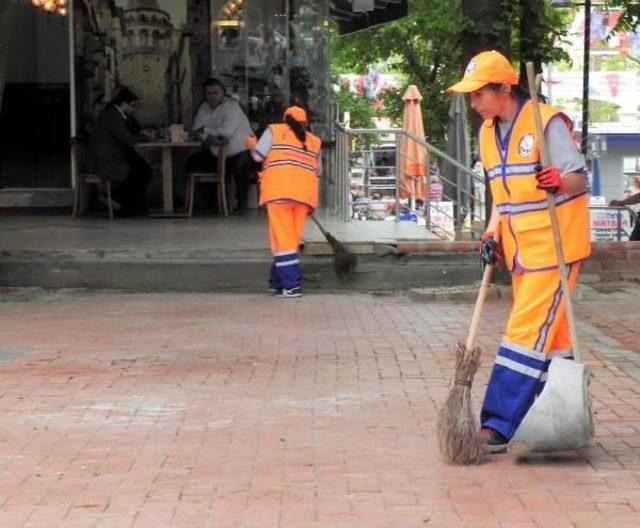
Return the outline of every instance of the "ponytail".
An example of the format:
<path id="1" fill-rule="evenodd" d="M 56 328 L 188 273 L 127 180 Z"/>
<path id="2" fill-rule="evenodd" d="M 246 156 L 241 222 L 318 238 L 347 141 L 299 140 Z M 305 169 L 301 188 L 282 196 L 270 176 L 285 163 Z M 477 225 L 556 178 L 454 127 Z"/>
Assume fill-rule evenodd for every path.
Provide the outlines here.
<path id="1" fill-rule="evenodd" d="M 305 151 L 307 150 L 306 141 L 306 132 L 303 123 L 297 121 L 289 115 L 285 115 L 285 122 L 293 132 L 298 140 L 301 142 Z"/>

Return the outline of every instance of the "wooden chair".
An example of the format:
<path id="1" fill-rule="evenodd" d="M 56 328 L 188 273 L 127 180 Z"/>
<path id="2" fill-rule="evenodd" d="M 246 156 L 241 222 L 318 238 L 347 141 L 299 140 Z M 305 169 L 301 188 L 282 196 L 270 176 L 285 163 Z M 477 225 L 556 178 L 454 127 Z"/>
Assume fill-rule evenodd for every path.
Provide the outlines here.
<path id="1" fill-rule="evenodd" d="M 195 195 L 195 187 L 198 182 L 217 183 L 218 205 L 222 207 L 222 211 L 225 218 L 229 215 L 227 199 L 226 182 L 226 144 L 222 143 L 219 147 L 217 162 L 217 168 L 215 172 L 195 172 L 189 173 L 188 177 L 186 194 L 187 198 L 187 214 L 190 219 L 193 215 Z"/>
<path id="2" fill-rule="evenodd" d="M 99 190 L 103 182 L 106 186 L 109 218 L 113 220 L 114 216 L 111 189 L 111 182 L 102 178 L 96 174 L 85 171 L 85 154 L 83 144 L 76 138 L 72 138 L 72 160 L 74 171 L 77 176 L 75 190 L 73 211 L 72 215 L 75 217 L 81 216 L 85 209 L 85 187 L 88 183 L 97 185 Z"/>

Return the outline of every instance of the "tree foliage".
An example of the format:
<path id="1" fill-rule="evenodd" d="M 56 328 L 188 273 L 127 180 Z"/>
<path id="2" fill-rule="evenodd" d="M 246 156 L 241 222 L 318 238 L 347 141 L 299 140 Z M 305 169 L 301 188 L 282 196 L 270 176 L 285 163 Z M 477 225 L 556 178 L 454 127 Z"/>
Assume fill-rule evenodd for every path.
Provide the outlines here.
<path id="1" fill-rule="evenodd" d="M 401 97 L 407 85 L 415 83 L 423 96 L 423 115 L 427 137 L 440 145 L 444 142 L 448 123 L 448 110 L 450 99 L 445 92 L 446 87 L 454 83 L 460 76 L 469 59 L 478 52 L 489 49 L 499 49 L 516 61 L 533 60 L 536 64 L 565 57 L 556 44 L 566 35 L 568 14 L 550 7 L 550 0 L 409 0 L 409 16 L 401 20 L 352 35 L 332 39 L 332 66 L 335 73 L 357 72 L 364 73 L 370 66 L 397 74 L 402 83 L 396 92 L 384 94 L 385 113 L 398 123 L 402 113 Z"/>
<path id="2" fill-rule="evenodd" d="M 338 83 L 339 90 L 334 94 L 334 98 L 337 103 L 339 108 L 350 112 L 350 124 L 352 128 L 372 128 L 374 125 L 373 118 L 377 115 L 370 101 L 360 94 L 352 93 L 348 84 Z"/>
<path id="3" fill-rule="evenodd" d="M 623 11 L 614 28 L 614 32 L 632 32 L 636 30 L 640 27 L 640 1 L 636 0 L 605 0 L 604 7 L 608 9 L 620 9 Z"/>
<path id="4" fill-rule="evenodd" d="M 459 36 L 467 22 L 461 11 L 459 3 L 439 0 L 411 0 L 410 5 L 410 14 L 404 19 L 373 29 L 348 36 L 332 39 L 332 66 L 335 72 L 366 72 L 368 68 L 375 67 L 398 75 L 401 83 L 397 91 L 383 96 L 387 115 L 398 124 L 401 119 L 402 111 L 401 97 L 408 83 L 417 85 L 424 99 L 423 114 L 427 136 L 442 137 L 446 128 L 446 106 L 443 91 L 446 86 L 454 82 L 458 74 L 457 67 L 461 59 Z"/>

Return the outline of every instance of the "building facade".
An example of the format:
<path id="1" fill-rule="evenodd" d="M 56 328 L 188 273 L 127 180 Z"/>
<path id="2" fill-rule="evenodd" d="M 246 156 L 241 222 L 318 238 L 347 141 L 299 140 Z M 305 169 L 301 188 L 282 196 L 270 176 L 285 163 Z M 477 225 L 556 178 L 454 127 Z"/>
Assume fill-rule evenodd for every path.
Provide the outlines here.
<path id="1" fill-rule="evenodd" d="M 69 205 L 73 181 L 70 159 L 70 136 L 87 137 L 99 112 L 123 85 L 139 95 L 138 117 L 144 129 L 157 138 L 171 123 L 189 126 L 202 99 L 202 84 L 207 77 L 217 77 L 224 83 L 228 94 L 239 101 L 256 130 L 263 124 L 265 109 L 277 99 L 286 105 L 295 104 L 308 108 L 313 131 L 326 138 L 331 133 L 329 91 L 329 19 L 338 24 L 341 33 L 359 30 L 406 15 L 407 0 L 363 2 L 308 0 L 71 0 L 69 17 L 64 18 L 34 9 L 28 1 L 17 5 L 10 36 L 1 36 L 9 41 L 9 66 L 5 70 L 0 64 L 0 76 L 7 80 L 0 110 L 0 207 L 46 205 L 56 205 L 49 198 L 41 199 L 37 196 L 66 194 L 65 205 Z M 10 196 L 20 194 L 19 204 Z"/>

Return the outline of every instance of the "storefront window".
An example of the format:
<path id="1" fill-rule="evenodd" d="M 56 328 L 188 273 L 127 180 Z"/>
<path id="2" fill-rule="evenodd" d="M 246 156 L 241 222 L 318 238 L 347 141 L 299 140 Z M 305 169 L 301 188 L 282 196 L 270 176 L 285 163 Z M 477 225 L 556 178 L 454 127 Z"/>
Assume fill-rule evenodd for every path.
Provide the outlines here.
<path id="1" fill-rule="evenodd" d="M 309 110 L 314 131 L 322 134 L 327 128 L 328 44 L 327 3 L 316 0 L 277 0 L 269 3 L 253 0 L 212 0 L 212 73 L 226 85 L 230 95 L 237 98 L 246 109 L 253 126 L 259 133 L 269 124 L 281 118 L 282 110 L 290 104 L 297 104 Z"/>

